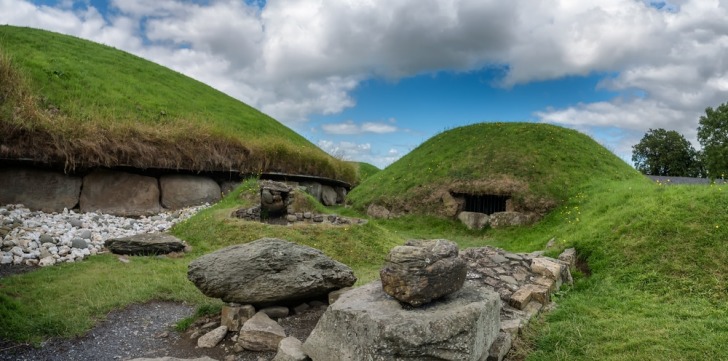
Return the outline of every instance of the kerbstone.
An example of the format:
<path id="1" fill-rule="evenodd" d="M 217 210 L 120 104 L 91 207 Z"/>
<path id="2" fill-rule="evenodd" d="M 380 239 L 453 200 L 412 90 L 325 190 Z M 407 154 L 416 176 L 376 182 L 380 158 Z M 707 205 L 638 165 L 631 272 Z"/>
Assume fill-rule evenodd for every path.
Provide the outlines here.
<path id="1" fill-rule="evenodd" d="M 0 170 L 0 204 L 23 204 L 30 209 L 46 212 L 62 212 L 64 208 L 73 209 L 79 202 L 82 182 L 81 178 L 65 175 L 61 173 L 30 168 L 5 168 Z"/>

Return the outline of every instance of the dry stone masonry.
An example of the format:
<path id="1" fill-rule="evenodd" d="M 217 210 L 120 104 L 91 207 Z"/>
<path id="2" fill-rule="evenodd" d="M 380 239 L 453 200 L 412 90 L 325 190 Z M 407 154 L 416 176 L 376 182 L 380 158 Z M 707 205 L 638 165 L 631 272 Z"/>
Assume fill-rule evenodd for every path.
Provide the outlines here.
<path id="1" fill-rule="evenodd" d="M 308 211 L 296 209 L 295 205 L 295 201 L 298 191 L 292 186 L 282 182 L 266 181 L 260 182 L 260 204 L 247 208 L 236 209 L 231 216 L 233 217 L 255 222 L 266 221 L 270 223 L 290 225 L 297 224 L 315 224 L 348 225 L 364 224 L 368 222 L 362 219 L 348 218 L 330 214 L 319 214 Z M 309 184 L 309 191 L 304 187 L 300 187 L 308 192 L 312 189 L 322 191 L 330 188 L 334 195 L 338 194 L 332 187 L 326 186 L 321 186 L 317 183 L 315 188 Z M 341 191 L 345 196 L 345 189 L 341 187 Z"/>
<path id="2" fill-rule="evenodd" d="M 514 253 L 491 247 L 473 248 L 459 251 L 455 243 L 447 240 L 413 240 L 391 250 L 387 263 L 381 271 L 382 279 L 357 288 L 348 288 L 354 281 L 349 268 L 340 268 L 335 262 L 316 256 L 321 252 L 303 247 L 303 257 L 296 255 L 300 246 L 279 239 L 261 239 L 241 248 L 226 249 L 204 256 L 190 264 L 190 278 L 204 293 L 227 301 L 217 322 L 201 326 L 193 335 L 202 348 L 232 334 L 236 350 L 276 351 L 275 361 L 400 360 L 448 360 L 501 361 L 506 359 L 512 344 L 532 318 L 552 306 L 551 296 L 564 282 L 571 282 L 570 267 L 574 267 L 576 251 L 568 248 L 558 259 L 544 257 L 542 252 Z M 326 304 L 318 300 L 328 298 L 328 306 L 311 333 L 304 341 L 289 336 L 278 322 L 291 314 L 301 314 L 317 308 L 322 312 Z M 294 288 L 308 280 L 320 280 L 335 269 L 346 281 L 321 290 L 314 294 Z M 211 293 L 207 282 L 218 283 L 222 278 L 227 285 L 216 285 L 228 291 Z M 307 269 L 290 268 L 309 258 L 313 259 Z M 221 338 L 222 330 L 229 335 Z M 275 293 L 273 297 L 260 295 Z M 446 284 L 446 274 L 451 282 Z"/>

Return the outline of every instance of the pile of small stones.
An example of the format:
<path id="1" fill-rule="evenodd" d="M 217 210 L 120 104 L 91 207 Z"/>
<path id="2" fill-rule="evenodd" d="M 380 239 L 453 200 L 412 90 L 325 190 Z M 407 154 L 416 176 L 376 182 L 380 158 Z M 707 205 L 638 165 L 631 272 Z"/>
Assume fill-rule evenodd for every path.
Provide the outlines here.
<path id="1" fill-rule="evenodd" d="M 131 218 L 91 212 L 81 213 L 66 209 L 59 213 L 46 213 L 38 211 L 32 211 L 20 204 L 0 206 L 0 264 L 7 264 L 35 266 L 50 266 L 58 263 L 79 261 L 88 256 L 104 252 L 104 241 L 111 238 L 131 236 L 142 233 L 164 232 L 176 224 L 190 217 L 200 210 L 210 206 L 205 205 L 164 212 L 150 217 Z"/>

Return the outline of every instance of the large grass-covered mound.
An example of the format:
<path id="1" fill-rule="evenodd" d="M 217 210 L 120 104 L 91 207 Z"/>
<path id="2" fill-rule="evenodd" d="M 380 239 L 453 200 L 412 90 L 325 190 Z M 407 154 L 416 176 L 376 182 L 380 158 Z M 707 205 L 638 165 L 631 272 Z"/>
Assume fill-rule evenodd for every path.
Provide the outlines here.
<path id="1" fill-rule="evenodd" d="M 380 172 L 367 179 L 350 193 L 349 200 L 356 208 L 363 209 L 372 204 L 378 204 L 400 213 L 425 213 L 452 216 L 452 196 L 460 194 L 509 196 L 517 210 L 543 214 L 572 195 L 579 186 L 595 179 L 616 180 L 639 178 L 640 174 L 620 159 L 586 135 L 573 130 L 546 124 L 522 123 L 483 123 L 449 130 L 433 137 L 399 160 Z"/>
<path id="2" fill-rule="evenodd" d="M 164 67 L 116 49 L 73 37 L 34 29 L 0 25 L 0 158 L 29 159 L 39 162 L 62 164 L 68 168 L 103 166 L 129 166 L 143 168 L 182 169 L 201 171 L 234 170 L 246 173 L 281 172 L 322 176 L 353 182 L 357 171 L 348 163 L 334 159 L 301 136 L 275 120 L 251 107 L 204 84 Z"/>

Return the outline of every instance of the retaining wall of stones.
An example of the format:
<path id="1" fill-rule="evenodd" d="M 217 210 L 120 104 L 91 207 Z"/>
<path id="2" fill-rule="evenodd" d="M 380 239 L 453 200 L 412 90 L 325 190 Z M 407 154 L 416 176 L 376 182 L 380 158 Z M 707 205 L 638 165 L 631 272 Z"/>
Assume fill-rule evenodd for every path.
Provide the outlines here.
<path id="1" fill-rule="evenodd" d="M 78 208 L 81 212 L 98 212 L 111 215 L 136 217 L 157 214 L 165 210 L 174 210 L 219 201 L 222 195 L 234 189 L 240 182 L 226 180 L 218 181 L 208 176 L 183 174 L 165 174 L 161 175 L 141 174 L 115 170 L 99 169 L 93 170 L 84 175 L 68 175 L 61 172 L 37 168 L 13 166 L 15 167 L 0 167 L 0 205 L 15 204 L 22 204 L 30 209 L 51 213 Z M 347 190 L 342 187 L 334 187 L 314 182 L 300 184 L 326 206 L 343 203 Z"/>

